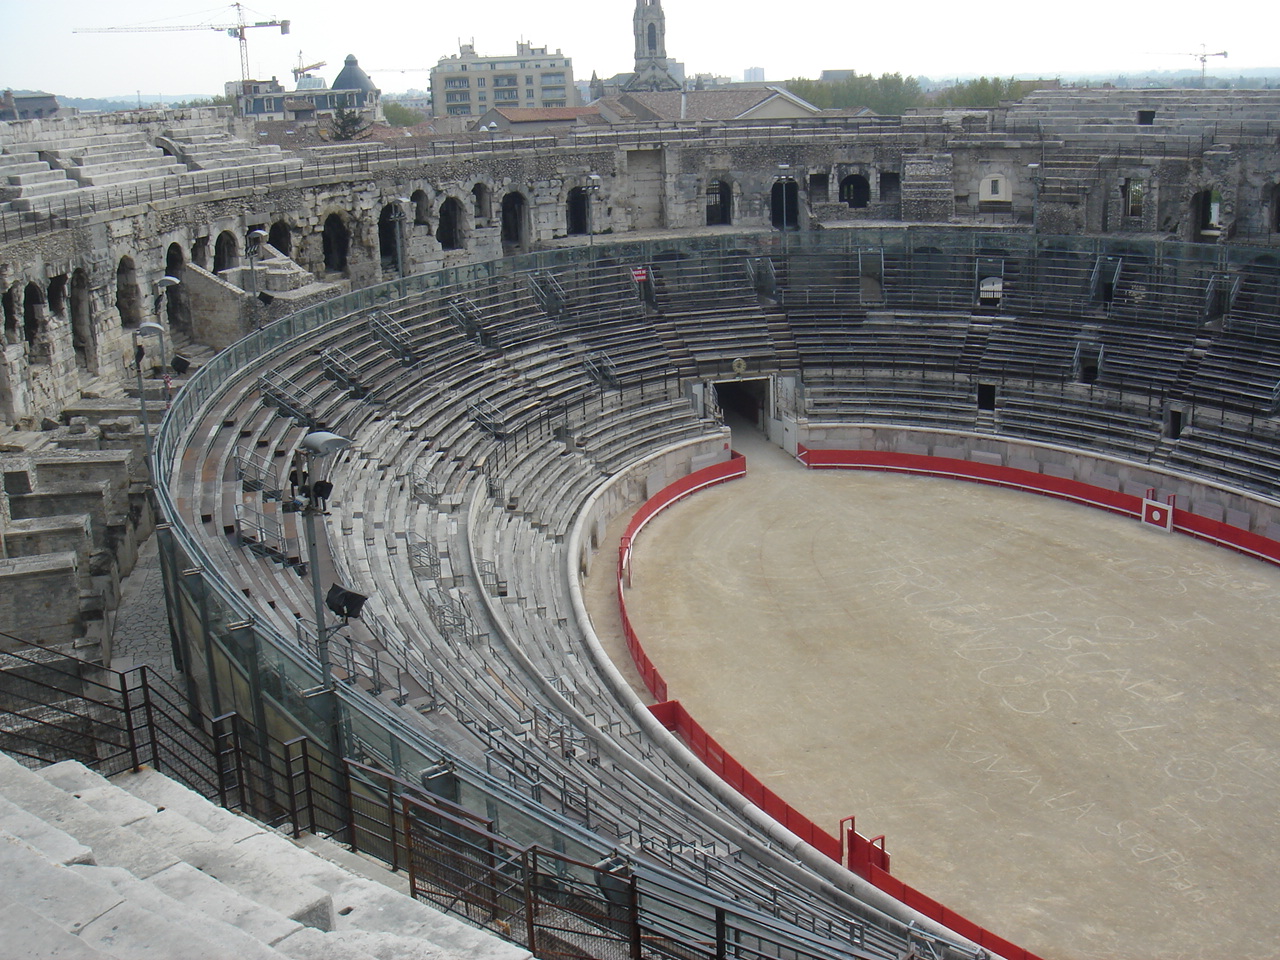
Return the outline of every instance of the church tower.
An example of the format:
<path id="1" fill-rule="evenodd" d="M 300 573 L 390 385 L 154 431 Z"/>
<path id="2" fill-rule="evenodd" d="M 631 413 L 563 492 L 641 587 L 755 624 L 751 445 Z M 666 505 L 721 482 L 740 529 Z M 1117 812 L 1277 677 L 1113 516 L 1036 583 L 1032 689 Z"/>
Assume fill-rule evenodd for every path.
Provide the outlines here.
<path id="1" fill-rule="evenodd" d="M 681 89 L 681 84 L 670 73 L 665 44 L 665 17 L 660 0 L 637 0 L 633 21 L 635 44 L 635 71 L 632 77 L 623 87 L 624 92 L 672 91 Z"/>

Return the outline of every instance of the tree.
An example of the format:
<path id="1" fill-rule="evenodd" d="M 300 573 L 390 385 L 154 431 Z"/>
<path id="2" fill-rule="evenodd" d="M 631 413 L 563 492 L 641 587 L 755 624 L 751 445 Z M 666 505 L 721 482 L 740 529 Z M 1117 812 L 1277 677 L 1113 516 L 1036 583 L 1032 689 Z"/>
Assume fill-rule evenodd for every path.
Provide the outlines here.
<path id="1" fill-rule="evenodd" d="M 233 97 L 225 95 L 216 95 L 208 98 L 199 98 L 186 101 L 182 101 L 171 103 L 168 106 L 173 109 L 234 105 L 235 101 Z"/>
<path id="2" fill-rule="evenodd" d="M 359 111 L 340 107 L 335 110 L 329 126 L 329 137 L 335 141 L 349 141 L 361 139 L 370 127 L 370 122 L 363 117 Z"/>
<path id="3" fill-rule="evenodd" d="M 384 102 L 383 107 L 386 120 L 391 126 L 404 127 L 413 126 L 424 121 L 425 117 L 422 113 L 394 102 Z"/>

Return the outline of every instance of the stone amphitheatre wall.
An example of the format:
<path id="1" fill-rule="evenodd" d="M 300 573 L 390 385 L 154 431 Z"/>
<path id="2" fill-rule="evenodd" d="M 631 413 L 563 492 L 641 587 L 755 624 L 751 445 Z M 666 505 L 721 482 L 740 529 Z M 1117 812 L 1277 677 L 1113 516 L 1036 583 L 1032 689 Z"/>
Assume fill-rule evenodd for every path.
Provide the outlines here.
<path id="1" fill-rule="evenodd" d="M 583 203 L 591 232 L 612 236 L 697 229 L 770 230 L 785 218 L 803 232 L 885 222 L 1003 224 L 1009 230 L 1071 235 L 1120 233 L 1222 243 L 1280 244 L 1280 159 L 1276 152 L 1280 95 L 1260 90 L 1257 97 L 1226 98 L 1211 92 L 1161 97 L 1042 94 L 999 110 L 783 126 L 651 124 L 633 130 L 404 144 L 332 144 L 291 153 L 261 144 L 254 128 L 218 109 L 161 111 L 0 124 L 0 455 L 5 456 L 6 573 L 63 598 L 59 614 L 33 620 L 11 610 L 0 621 L 42 637 L 66 639 L 112 602 L 116 582 L 131 566 L 135 544 L 149 529 L 136 388 L 138 347 L 153 423 L 165 409 L 152 321 L 167 331 L 168 350 L 198 361 L 260 325 L 338 293 L 412 274 L 586 241 Z M 129 450 L 112 479 L 56 476 L 43 460 L 67 449 L 87 455 Z M 600 178 L 598 193 L 583 195 L 593 173 Z M 159 281 L 168 274 L 181 282 L 163 293 Z M 63 527 L 88 529 L 78 540 Z"/>

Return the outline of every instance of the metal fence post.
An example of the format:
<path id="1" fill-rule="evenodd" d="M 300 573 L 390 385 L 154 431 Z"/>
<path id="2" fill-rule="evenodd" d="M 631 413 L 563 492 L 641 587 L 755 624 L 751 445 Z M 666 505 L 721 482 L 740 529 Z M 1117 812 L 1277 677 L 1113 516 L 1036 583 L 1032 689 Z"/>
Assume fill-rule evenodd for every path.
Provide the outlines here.
<path id="1" fill-rule="evenodd" d="M 121 673 L 120 686 L 125 727 L 132 770 L 136 771 L 140 770 L 140 764 L 129 694 L 128 674 Z"/>

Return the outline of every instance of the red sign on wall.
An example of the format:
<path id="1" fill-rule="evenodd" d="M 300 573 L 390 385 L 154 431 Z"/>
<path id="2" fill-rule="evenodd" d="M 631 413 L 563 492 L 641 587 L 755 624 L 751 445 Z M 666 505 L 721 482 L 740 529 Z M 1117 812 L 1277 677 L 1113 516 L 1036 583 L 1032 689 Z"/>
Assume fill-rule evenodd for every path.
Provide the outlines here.
<path id="1" fill-rule="evenodd" d="M 631 274 L 633 281 L 640 283 L 648 280 L 648 271 L 647 267 L 631 267 Z"/>
<path id="2" fill-rule="evenodd" d="M 1172 505 L 1164 503 L 1151 499 L 1144 499 L 1142 505 L 1142 522 L 1162 529 L 1168 532 L 1172 532 L 1173 518 L 1173 509 Z"/>

